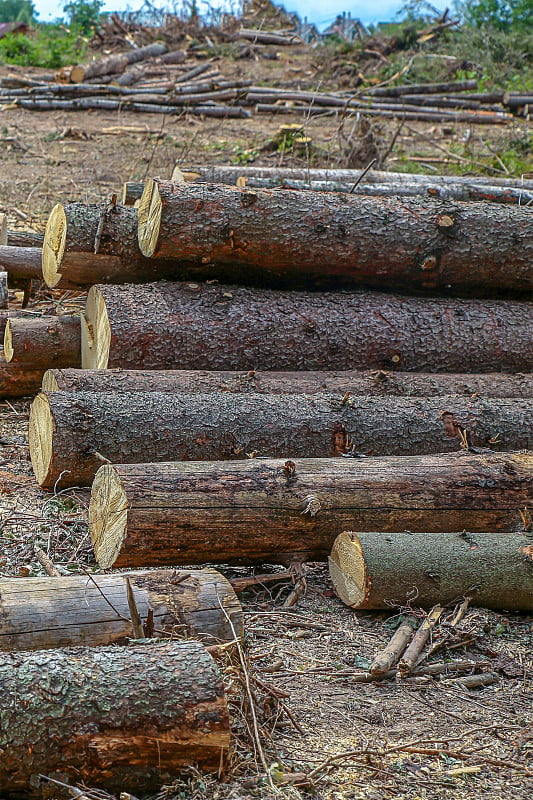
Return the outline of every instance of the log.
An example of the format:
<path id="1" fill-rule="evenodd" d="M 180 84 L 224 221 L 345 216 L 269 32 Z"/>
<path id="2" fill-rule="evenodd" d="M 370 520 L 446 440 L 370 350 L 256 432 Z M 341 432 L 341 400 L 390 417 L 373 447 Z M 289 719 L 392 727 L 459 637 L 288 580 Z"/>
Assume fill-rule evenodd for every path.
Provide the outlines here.
<path id="1" fill-rule="evenodd" d="M 0 271 L 0 309 L 7 309 L 8 303 L 8 274 L 4 271 Z"/>
<path id="2" fill-rule="evenodd" d="M 33 776 L 61 772 L 63 780 L 71 784 L 82 783 L 112 792 L 134 792 L 138 794 L 157 791 L 163 783 L 171 783 L 178 773 L 193 766 L 216 773 L 224 768 L 229 744 L 229 721 L 222 680 L 213 660 L 199 642 L 139 645 L 128 648 L 74 648 L 37 652 L 4 653 L 0 658 L 0 680 L 5 697 L 14 700 L 3 704 L 0 734 L 0 791 L 4 797 L 41 797 Z"/>
<path id="3" fill-rule="evenodd" d="M 488 203 L 465 203 L 412 198 L 378 198 L 332 193 L 285 190 L 263 190 L 166 182 L 149 179 L 138 207 L 138 235 L 141 252 L 147 257 L 182 260 L 197 264 L 238 265 L 296 285 L 324 281 L 341 286 L 361 284 L 385 289 L 447 291 L 480 294 L 508 291 L 527 292 L 530 298 L 533 281 L 533 218 L 529 210 Z"/>
<path id="4" fill-rule="evenodd" d="M 462 92 L 477 89 L 477 80 L 464 80 L 466 81 L 416 84 L 384 87 L 377 87 L 373 89 L 367 89 L 368 93 L 377 97 L 396 96 L 414 94 L 436 94 L 441 93 L 445 94 L 453 92 Z"/>
<path id="5" fill-rule="evenodd" d="M 11 318 L 7 320 L 4 335 L 4 352 L 7 363 L 11 361 L 31 367 L 42 369 L 43 374 L 48 367 L 76 367 L 81 365 L 81 349 L 80 316 L 66 316 L 52 317 L 48 316 L 30 319 Z"/>
<path id="6" fill-rule="evenodd" d="M 43 233 L 39 233 L 32 231 L 25 231 L 9 229 L 8 232 L 8 239 L 7 244 L 13 247 L 33 247 L 41 249 L 44 237 Z M 39 278 L 42 278 L 41 274 L 39 271 Z"/>
<path id="7" fill-rule="evenodd" d="M 533 484 L 533 454 L 460 454 L 419 457 L 374 457 L 362 460 L 340 459 L 252 460 L 233 462 L 103 465 L 95 476 L 89 509 L 89 526 L 95 554 L 101 568 L 190 563 L 287 563 L 300 560 L 326 560 L 339 530 L 377 531 L 521 531 L 524 525 L 518 510 L 530 501 Z"/>
<path id="8" fill-rule="evenodd" d="M 0 245 L 0 267 L 6 271 L 12 279 L 21 280 L 42 279 L 42 272 L 41 268 L 42 252 L 40 247 L 5 245 Z"/>
<path id="9" fill-rule="evenodd" d="M 37 480 L 43 488 L 89 484 L 103 461 L 126 463 L 180 460 L 205 461 L 259 456 L 284 457 L 326 457 L 365 453 L 380 455 L 423 454 L 458 451 L 465 439 L 469 446 L 511 450 L 533 447 L 533 418 L 530 399 L 399 398 L 354 397 L 345 402 L 338 394 L 301 395 L 245 395 L 211 394 L 128 393 L 54 392 L 38 395 L 31 408 L 29 442 L 31 459 Z"/>
<path id="10" fill-rule="evenodd" d="M 322 107 L 318 102 L 308 105 L 258 103 L 255 107 L 256 113 L 278 114 L 300 114 L 306 117 L 320 115 L 341 115 L 362 113 L 367 117 L 371 116 L 404 120 L 439 122 L 448 122 L 478 124 L 508 124 L 513 120 L 513 116 L 505 112 L 471 111 L 456 111 L 424 108 L 413 111 L 405 110 L 400 106 L 394 106 L 394 110 L 383 109 L 381 106 L 361 108 L 357 106 L 350 106 L 346 113 L 342 107 L 333 107 L 329 104 Z M 29 108 L 28 101 L 21 100 L 16 104 Z"/>
<path id="11" fill-rule="evenodd" d="M 443 200 L 481 201 L 524 205 L 533 199 L 533 191 L 517 187 L 482 184 L 476 184 L 474 179 L 469 183 L 461 182 L 453 183 L 449 181 L 442 183 L 436 178 L 429 176 L 426 184 L 416 180 L 409 182 L 403 180 L 396 182 L 392 180 L 380 183 L 362 181 L 356 185 L 356 176 L 352 183 L 335 181 L 295 179 L 291 178 L 249 177 L 244 176 L 240 177 L 248 188 L 287 188 L 295 190 L 338 192 L 358 195 L 399 197 L 404 196 L 437 198 Z M 144 190 L 144 183 L 126 182 L 123 186 L 122 203 L 132 207 L 141 197 Z"/>
<path id="12" fill-rule="evenodd" d="M 102 370 L 50 369 L 43 376 L 42 389 L 46 391 L 137 392 L 155 391 L 182 394 L 218 392 L 274 394 L 314 394 L 324 392 L 338 392 L 343 398 L 347 393 L 351 396 L 432 396 L 454 395 L 511 398 L 516 397 L 533 398 L 533 374 L 435 374 L 386 372 L 381 370 L 362 372 L 262 372 L 255 370 L 243 372 L 192 370 L 128 370 L 118 369 Z"/>
<path id="13" fill-rule="evenodd" d="M 106 58 L 94 61 L 86 65 L 80 65 L 73 67 L 70 73 L 70 79 L 71 83 L 81 83 L 85 80 L 100 76 L 125 72 L 127 66 L 147 59 L 165 54 L 168 50 L 167 45 L 162 42 L 157 42 L 146 46 L 131 50 L 126 53 L 120 54 L 115 54 Z"/>
<path id="14" fill-rule="evenodd" d="M 7 217 L 4 213 L 0 213 L 0 246 L 5 246 L 8 242 L 8 236 Z"/>
<path id="15" fill-rule="evenodd" d="M 40 389 L 43 377 L 46 368 L 35 368 L 29 364 L 7 363 L 3 352 L 0 352 L 0 399 L 8 399 L 35 395 Z"/>
<path id="16" fill-rule="evenodd" d="M 161 282 L 137 287 L 98 285 L 90 289 L 82 325 L 82 364 L 83 368 L 255 370 L 339 370 L 396 369 L 409 372 L 533 372 L 533 305 L 502 301 L 450 300 L 404 297 L 375 293 L 289 292 L 228 286 Z"/>
<path id="17" fill-rule="evenodd" d="M 135 603 L 148 637 L 167 638 L 196 638 L 209 645 L 230 641 L 243 636 L 243 616 L 241 606 L 231 585 L 221 574 L 212 569 L 186 571 L 164 570 L 104 575 L 76 575 L 52 578 L 0 578 L 0 651 L 48 649 L 75 646 L 96 646 L 127 643 L 128 639 L 134 638 L 127 594 L 126 577 L 133 591 Z"/>
<path id="18" fill-rule="evenodd" d="M 466 533 L 445 533 L 401 532 L 388 534 L 369 532 L 359 533 L 343 532 L 335 540 L 329 561 L 331 578 L 337 595 L 350 607 L 360 609 L 380 609 L 406 605 L 431 609 L 436 603 L 444 605 L 464 596 L 470 596 L 470 605 L 510 611 L 533 612 L 533 549 L 530 536 L 525 533 L 486 532 Z"/>
<path id="19" fill-rule="evenodd" d="M 274 188 L 285 181 L 328 182 L 344 183 L 352 185 L 361 178 L 362 170 L 356 169 L 341 169 L 325 168 L 321 169 L 270 167 L 240 165 L 236 166 L 208 165 L 200 165 L 185 167 L 181 165 L 186 181 L 235 185 L 239 178 L 245 178 L 249 186 L 253 185 L 252 180 L 260 178 L 271 182 L 264 186 Z M 433 182 L 445 187 L 449 183 L 456 184 L 482 186 L 498 186 L 512 188 L 523 188 L 529 191 L 533 190 L 533 179 L 498 178 L 479 176 L 456 176 L 400 173 L 376 170 L 370 170 L 364 176 L 364 182 L 369 184 L 402 183 L 418 183 L 422 185 Z"/>

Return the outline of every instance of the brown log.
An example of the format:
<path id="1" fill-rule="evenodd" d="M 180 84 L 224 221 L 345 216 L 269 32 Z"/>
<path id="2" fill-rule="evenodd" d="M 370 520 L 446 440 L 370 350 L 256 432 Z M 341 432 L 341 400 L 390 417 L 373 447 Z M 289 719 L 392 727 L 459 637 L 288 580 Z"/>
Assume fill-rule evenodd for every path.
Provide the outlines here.
<path id="1" fill-rule="evenodd" d="M 533 398 L 533 374 L 514 375 L 498 373 L 483 374 L 411 373 L 388 372 L 380 370 L 361 372 L 262 372 L 255 370 L 243 372 L 192 370 L 134 370 L 112 369 L 107 370 L 49 369 L 43 377 L 42 389 L 46 391 L 136 392 L 154 391 L 181 394 L 219 392 L 277 394 L 313 394 L 325 392 L 337 392 L 343 397 L 361 396 L 433 396 L 454 395 L 511 398 L 517 397 Z"/>
<path id="2" fill-rule="evenodd" d="M 80 65 L 73 67 L 70 73 L 70 79 L 71 83 L 81 83 L 85 80 L 105 75 L 121 73 L 131 64 L 140 62 L 150 58 L 163 55 L 168 51 L 167 45 L 161 42 L 157 42 L 140 48 L 134 49 L 122 54 L 115 54 L 106 58 L 94 61 L 86 65 Z"/>
<path id="3" fill-rule="evenodd" d="M 296 284 L 323 280 L 342 285 L 360 284 L 397 289 L 440 290 L 482 294 L 503 290 L 527 292 L 530 296 L 533 283 L 533 218 L 529 210 L 494 204 L 372 197 L 290 190 L 262 190 L 166 182 L 149 179 L 138 208 L 139 246 L 146 257 L 184 260 L 193 263 L 238 264 Z"/>
<path id="4" fill-rule="evenodd" d="M 4 213 L 0 213 L 0 246 L 5 246 L 8 242 L 8 235 L 7 218 Z"/>
<path id="5" fill-rule="evenodd" d="M 57 485 L 88 485 L 103 460 L 119 463 L 158 462 L 178 459 L 195 461 L 246 458 L 250 455 L 278 457 L 325 457 L 365 453 L 380 455 L 423 454 L 458 451 L 462 444 L 499 450 L 533 447 L 533 418 L 530 399 L 466 399 L 454 397 L 422 398 L 377 398 L 355 397 L 346 402 L 338 395 L 247 395 L 209 394 L 129 393 L 55 392 L 40 394 L 33 403 L 30 415 L 30 453 L 35 474 L 40 485 L 50 489 Z"/>
<path id="6" fill-rule="evenodd" d="M 45 367 L 41 368 L 35 368 L 30 364 L 7 363 L 4 356 L 3 352 L 0 352 L 0 399 L 5 399 L 23 397 L 36 394 L 39 391 L 45 370 Z"/>
<path id="7" fill-rule="evenodd" d="M 162 282 L 138 287 L 98 285 L 90 289 L 82 325 L 82 367 L 89 368 L 255 370 L 391 369 L 426 372 L 533 372 L 533 308 L 532 304 L 492 301 L 427 299 L 358 292 L 351 293 L 283 292 L 236 287 Z"/>
<path id="8" fill-rule="evenodd" d="M 418 662 L 432 631 L 442 616 L 444 608 L 439 604 L 433 606 L 418 628 L 398 663 L 398 673 L 400 677 L 406 677 Z"/>
<path id="9" fill-rule="evenodd" d="M 81 365 L 81 349 L 80 316 L 63 316 L 54 317 L 48 316 L 31 319 L 22 319 L 16 318 L 7 320 L 4 335 L 4 353 L 7 362 L 15 362 L 33 368 L 45 369 L 53 365 L 57 367 L 76 367 Z"/>
<path id="10" fill-rule="evenodd" d="M 93 483 L 88 520 L 94 549 L 101 567 L 200 563 L 289 563 L 294 560 L 326 560 L 339 530 L 402 531 L 523 531 L 523 523 L 519 510 L 530 502 L 533 485 L 533 455 L 529 454 L 458 454 L 417 457 L 374 457 L 362 460 L 340 459 L 252 460 L 233 462 L 103 465 Z"/>
<path id="11" fill-rule="evenodd" d="M 398 181 L 388 180 L 382 183 L 362 181 L 356 184 L 357 177 L 354 177 L 352 183 L 329 180 L 316 180 L 266 177 L 240 176 L 248 188 L 287 188 L 297 190 L 340 192 L 358 195 L 379 196 L 402 196 L 438 198 L 442 200 L 482 201 L 524 205 L 533 199 L 533 191 L 519 187 L 505 186 L 476 183 L 476 179 L 472 179 L 470 183 L 461 182 L 453 183 L 449 181 L 442 183 L 438 177 L 428 176 L 426 184 L 416 180 L 410 182 L 403 180 Z M 144 190 L 144 183 L 128 182 L 123 185 L 122 203 L 132 207 L 141 197 Z M 354 175 L 359 174 L 354 170 Z"/>
<path id="12" fill-rule="evenodd" d="M 235 640 L 243 635 L 243 618 L 241 606 L 229 582 L 219 573 L 212 569 L 186 571 L 160 570 L 108 575 L 76 575 L 52 578 L 0 578 L 0 650 L 32 650 L 83 645 L 95 646 L 127 643 L 133 636 L 126 586 L 127 577 L 133 590 L 135 603 L 143 624 L 145 636 L 160 638 L 196 638 L 209 645 Z"/>
<path id="13" fill-rule="evenodd" d="M 71 648 L 39 652 L 4 653 L 0 658 L 0 681 L 6 698 L 16 698 L 16 702 L 4 702 L 0 732 L 0 791 L 4 797 L 42 797 L 35 785 L 35 776 L 62 773 L 63 780 L 71 784 L 82 782 L 117 794 L 122 791 L 140 794 L 157 791 L 163 783 L 171 783 L 179 772 L 194 765 L 215 773 L 224 768 L 229 744 L 229 721 L 222 680 L 213 660 L 199 642 L 136 645 L 129 648 Z"/>
<path id="14" fill-rule="evenodd" d="M 9 273 L 10 278 L 21 280 L 42 279 L 41 261 L 42 257 L 42 253 L 41 248 L 6 245 L 0 245 L 0 267 Z"/>
<path id="15" fill-rule="evenodd" d="M 173 270 L 166 264 L 153 268 L 153 262 L 143 257 L 139 249 L 137 239 L 137 209 L 97 204 L 70 203 L 65 205 L 59 203 L 53 208 L 47 223 L 43 245 L 42 276 L 50 288 L 65 288 L 91 284 L 96 282 L 147 281 L 156 279 L 159 275 L 172 276 Z"/>
<path id="16" fill-rule="evenodd" d="M 336 593 L 349 606 L 360 609 L 389 608 L 393 605 L 430 608 L 437 603 L 444 605 L 467 595 L 471 598 L 470 605 L 501 609 L 532 612 L 533 608 L 533 549 L 530 536 L 526 533 L 483 532 L 469 533 L 445 533 L 359 533 L 343 532 L 336 539 L 329 559 L 330 573 Z"/>

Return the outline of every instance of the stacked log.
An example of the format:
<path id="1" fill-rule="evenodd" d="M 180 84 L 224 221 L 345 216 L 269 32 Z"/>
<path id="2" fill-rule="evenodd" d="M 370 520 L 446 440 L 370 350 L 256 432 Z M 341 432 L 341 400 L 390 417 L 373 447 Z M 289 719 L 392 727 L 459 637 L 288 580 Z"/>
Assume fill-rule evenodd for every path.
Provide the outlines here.
<path id="1" fill-rule="evenodd" d="M 101 787 L 111 792 L 151 793 L 173 780 L 177 773 L 193 766 L 217 773 L 225 766 L 229 744 L 229 718 L 221 677 L 211 657 L 198 642 L 138 645 L 131 647 L 71 648 L 41 652 L 21 652 L 0 654 L 0 680 L 5 696 L 17 699 L 4 705 L 0 730 L 0 791 L 3 796 L 42 796 L 35 785 L 35 776 L 61 773 L 63 781 Z"/>
<path id="2" fill-rule="evenodd" d="M 296 394 L 339 393 L 341 397 L 373 396 L 433 397 L 451 395 L 503 398 L 529 398 L 533 396 L 533 375 L 493 373 L 484 374 L 416 373 L 389 372 L 381 370 L 362 372 L 338 371 L 306 372 L 216 371 L 199 370 L 51 369 L 43 375 L 42 390 L 49 392 L 162 392 L 174 394 L 193 394 L 216 392 L 274 394 Z"/>
<path id="3" fill-rule="evenodd" d="M 289 190 L 262 190 L 148 180 L 138 210 L 138 233 L 140 249 L 144 256 L 208 264 L 233 272 L 237 266 L 295 286 L 311 282 L 347 286 L 360 284 L 403 291 L 422 290 L 442 291 L 450 288 L 460 293 L 513 291 L 530 293 L 533 280 L 533 221 L 528 209 L 508 208 L 495 204 L 448 202 L 413 199 L 378 198 Z M 223 277 L 224 273 L 212 272 L 204 277 Z M 242 275 L 236 274 L 237 282 L 242 282 Z"/>
<path id="4" fill-rule="evenodd" d="M 89 513 L 90 532 L 96 556 L 101 568 L 212 562 L 233 563 L 287 563 L 300 560 L 323 560 L 327 557 L 339 530 L 395 532 L 520 531 L 523 527 L 519 509 L 530 501 L 533 484 L 533 454 L 475 454 L 463 452 L 449 455 L 347 459 L 256 459 L 234 462 L 220 462 L 102 465 L 93 484 Z"/>
<path id="5" fill-rule="evenodd" d="M 491 300 L 421 298 L 365 292 L 289 292 L 207 284 L 162 282 L 140 286 L 95 286 L 89 291 L 85 315 L 82 321 L 82 368 L 253 370 L 359 370 L 376 369 L 431 372 L 533 372 L 533 340 L 532 307 L 529 303 Z"/>
<path id="6" fill-rule="evenodd" d="M 362 454 L 423 454 L 451 452 L 470 446 L 512 450 L 532 447 L 533 441 L 533 418 L 530 399 L 508 399 L 440 397 L 434 398 L 354 397 L 344 402 L 340 394 L 291 395 L 240 395 L 238 404 L 229 393 L 184 395 L 156 392 L 145 393 L 53 392 L 38 395 L 31 407 L 29 430 L 30 456 L 37 481 L 44 488 L 89 485 L 102 462 L 130 463 L 181 460 L 201 461 L 271 456 L 276 457 L 338 457 Z"/>

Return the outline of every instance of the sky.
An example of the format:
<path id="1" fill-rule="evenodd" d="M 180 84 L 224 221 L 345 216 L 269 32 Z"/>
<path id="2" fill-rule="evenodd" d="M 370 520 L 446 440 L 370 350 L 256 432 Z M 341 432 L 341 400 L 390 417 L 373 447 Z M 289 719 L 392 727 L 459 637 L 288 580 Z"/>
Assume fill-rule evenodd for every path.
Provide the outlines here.
<path id="1" fill-rule="evenodd" d="M 391 21 L 403 4 L 402 0 L 374 0 L 370 3 L 362 0 L 320 0 L 288 0 L 284 4 L 287 11 L 295 11 L 302 17 L 307 16 L 309 22 L 315 22 L 319 28 L 324 28 L 335 19 L 336 15 L 344 11 L 349 12 L 365 24 L 382 21 Z M 62 8 L 69 0 L 33 0 L 36 8 L 39 13 L 39 20 L 43 22 L 50 21 L 62 15 Z M 106 0 L 103 11 L 123 11 L 127 9 L 134 10 L 139 8 L 143 4 L 143 0 Z M 438 9 L 443 10 L 451 4 L 440 0 L 432 0 L 431 4 Z M 211 0 L 210 5 L 214 7 L 225 5 L 224 0 Z M 152 0 L 155 6 L 165 6 L 165 0 Z"/>

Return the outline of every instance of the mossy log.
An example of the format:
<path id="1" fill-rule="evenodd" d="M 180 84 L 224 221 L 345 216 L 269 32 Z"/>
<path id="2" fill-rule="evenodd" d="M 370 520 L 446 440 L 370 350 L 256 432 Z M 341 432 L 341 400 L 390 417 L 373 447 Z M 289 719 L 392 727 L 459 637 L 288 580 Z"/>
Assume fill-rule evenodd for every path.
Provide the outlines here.
<path id="1" fill-rule="evenodd" d="M 93 483 L 89 512 L 90 534 L 100 567 L 203 563 L 289 563 L 293 560 L 326 560 L 339 530 L 414 531 L 513 531 L 524 530 L 520 512 L 530 500 L 533 487 L 533 454 L 483 454 L 462 453 L 436 456 L 353 459 L 255 459 L 237 462 L 200 462 L 101 466 Z"/>
<path id="2" fill-rule="evenodd" d="M 120 370 L 49 369 L 43 376 L 42 387 L 44 391 L 75 391 L 127 392 L 150 391 L 189 394 L 215 392 L 281 394 L 313 394 L 325 392 L 337 392 L 351 396 L 431 396 L 454 395 L 492 397 L 533 397 L 533 374 L 446 374 L 396 373 L 379 370 L 363 372 L 262 372 L 255 370 L 244 372 L 193 370 Z"/>
<path id="3" fill-rule="evenodd" d="M 359 454 L 394 455 L 454 452 L 465 446 L 489 447 L 496 450 L 529 448 L 533 443 L 533 417 L 528 399 L 355 397 L 345 402 L 340 394 L 297 395 L 203 394 L 68 392 L 40 393 L 32 404 L 29 426 L 30 455 L 37 480 L 43 488 L 51 489 L 57 486 L 89 485 L 102 462 L 124 463 L 155 462 L 175 460 L 222 460 L 257 456 L 284 457 L 326 457 Z"/>
<path id="4" fill-rule="evenodd" d="M 81 363 L 81 343 L 80 316 L 45 316 L 33 318 L 11 318 L 6 321 L 4 336 L 4 350 L 6 361 L 20 364 L 35 369 L 42 369 L 43 373 L 49 367 L 79 367 Z"/>
<path id="5" fill-rule="evenodd" d="M 465 596 L 469 596 L 471 605 L 511 611 L 533 611 L 533 548 L 530 537 L 526 533 L 480 532 L 412 533 L 343 532 L 335 540 L 329 560 L 330 574 L 336 592 L 342 601 L 355 609 L 378 609 L 409 605 L 431 609 L 436 604 L 444 605 Z"/>
<path id="6" fill-rule="evenodd" d="M 142 794 L 159 790 L 162 784 L 171 782 L 182 771 L 193 766 L 215 773 L 224 768 L 229 742 L 229 721 L 222 680 L 213 660 L 199 642 L 134 645 L 130 647 L 77 648 L 34 652 L 4 653 L 0 655 L 0 682 L 5 700 L 0 709 L 0 792 L 4 798 L 40 796 L 34 776 L 58 773 L 70 784 L 83 783 L 115 793 L 122 791 Z"/>
<path id="7" fill-rule="evenodd" d="M 523 302 L 427 299 L 366 292 L 286 292 L 218 285 L 161 282 L 139 286 L 95 286 L 89 291 L 85 315 L 82 319 L 82 367 L 89 368 L 243 370 L 352 370 L 383 369 L 413 372 L 533 372 L 533 304 Z"/>
<path id="8" fill-rule="evenodd" d="M 51 649 L 60 647 L 109 645 L 117 643 L 124 644 L 137 633 L 132 624 L 126 579 L 129 580 L 137 610 L 144 628 L 144 635 L 160 638 L 194 638 L 211 645 L 232 640 L 243 635 L 243 618 L 241 606 L 229 582 L 218 572 L 212 569 L 198 570 L 158 570 L 108 575 L 74 575 L 49 578 L 0 578 L 0 650 L 22 650 Z"/>
<path id="9" fill-rule="evenodd" d="M 533 218 L 527 209 L 496 204 L 435 200 L 427 198 L 358 196 L 351 194 L 306 191 L 254 189 L 207 184 L 179 183 L 149 179 L 138 207 L 139 241 L 141 252 L 147 257 L 178 260 L 206 266 L 204 277 L 244 281 L 234 269 L 240 264 L 245 282 L 252 270 L 290 286 L 313 284 L 343 287 L 360 285 L 404 291 L 440 291 L 483 296 L 513 291 L 530 294 L 533 281 Z M 231 276 L 223 269 L 231 267 Z"/>

